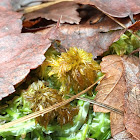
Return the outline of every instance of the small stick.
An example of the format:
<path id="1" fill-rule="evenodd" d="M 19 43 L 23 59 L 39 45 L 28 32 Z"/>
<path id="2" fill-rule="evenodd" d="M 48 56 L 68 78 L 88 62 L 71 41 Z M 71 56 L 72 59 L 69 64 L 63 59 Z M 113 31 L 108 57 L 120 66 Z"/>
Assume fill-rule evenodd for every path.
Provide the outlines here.
<path id="1" fill-rule="evenodd" d="M 95 101 L 96 100 L 93 100 L 81 97 L 77 97 L 76 99 L 81 99 L 79 100 L 87 101 L 88 102 L 96 105 L 107 109 L 117 113 L 123 116 L 124 115 L 123 111 L 120 110 L 115 108 L 103 103 Z M 73 95 L 67 95 L 71 97 Z"/>

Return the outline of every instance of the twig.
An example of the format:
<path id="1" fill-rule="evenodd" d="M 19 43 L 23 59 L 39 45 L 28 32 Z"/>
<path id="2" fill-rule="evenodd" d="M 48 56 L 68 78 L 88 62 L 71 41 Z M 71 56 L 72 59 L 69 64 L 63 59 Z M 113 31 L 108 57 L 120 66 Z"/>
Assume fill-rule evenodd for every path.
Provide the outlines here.
<path id="1" fill-rule="evenodd" d="M 18 119 L 13 121 L 0 126 L 0 131 L 4 131 L 3 130 L 13 126 L 19 123 L 21 123 L 27 121 L 31 119 L 33 119 L 39 116 L 47 113 L 54 110 L 67 104 L 75 99 L 79 96 L 85 93 L 89 90 L 100 81 L 105 77 L 103 76 L 93 84 L 81 92 L 76 95 L 75 95 L 70 98 L 59 103 L 53 105 L 49 107 L 39 111 L 33 113 Z"/>
<path id="2" fill-rule="evenodd" d="M 81 97 L 77 97 L 77 99 L 78 99 L 89 102 L 90 103 L 94 104 L 107 109 L 117 113 L 123 116 L 124 115 L 123 111 L 120 110 L 115 108 L 103 103 L 95 101 L 96 100 L 93 100 Z M 67 95 L 70 96 L 71 98 L 71 95 Z"/>
<path id="3" fill-rule="evenodd" d="M 133 34 L 140 40 L 140 38 L 136 33 L 129 29 L 123 24 L 113 17 L 106 13 L 105 13 L 101 10 L 96 7 L 96 8 L 102 12 L 103 13 L 114 21 L 126 30 L 132 33 Z M 130 16 L 129 16 L 133 24 L 134 20 L 132 15 Z"/>

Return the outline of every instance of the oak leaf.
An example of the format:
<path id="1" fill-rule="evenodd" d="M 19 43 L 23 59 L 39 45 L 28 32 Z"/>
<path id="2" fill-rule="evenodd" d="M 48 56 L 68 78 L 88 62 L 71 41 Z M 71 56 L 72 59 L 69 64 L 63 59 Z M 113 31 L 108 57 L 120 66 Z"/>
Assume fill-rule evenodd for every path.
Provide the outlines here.
<path id="1" fill-rule="evenodd" d="M 114 137 L 108 140 L 136 140 L 130 133 L 125 130 L 121 132 L 116 134 L 117 135 L 113 136 Z"/>

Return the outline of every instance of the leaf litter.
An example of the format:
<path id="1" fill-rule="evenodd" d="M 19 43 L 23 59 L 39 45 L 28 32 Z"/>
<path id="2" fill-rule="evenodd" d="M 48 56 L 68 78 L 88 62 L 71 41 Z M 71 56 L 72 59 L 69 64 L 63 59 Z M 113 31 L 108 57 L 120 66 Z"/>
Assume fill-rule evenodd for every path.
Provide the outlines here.
<path id="1" fill-rule="evenodd" d="M 48 7 L 46 7 L 42 9 L 26 14 L 23 16 L 27 19 L 25 20 L 35 19 L 39 17 L 49 19 L 47 20 L 52 20 L 57 22 L 59 19 L 61 14 L 62 17 L 60 23 L 64 23 L 67 22 L 65 23 L 75 24 L 73 23 L 79 24 L 80 20 L 80 18 L 77 11 L 75 10 L 77 10 L 79 6 L 74 2 L 61 2 L 56 4 L 55 4 Z"/>
<path id="2" fill-rule="evenodd" d="M 121 110 L 125 110 L 124 117 L 117 114 L 113 112 L 110 113 L 112 136 L 117 135 L 115 134 L 120 133 L 125 130 L 126 127 L 127 131 L 131 133 L 134 137 L 138 139 L 140 138 L 139 134 L 140 128 L 139 123 L 140 125 L 139 110 L 139 91 L 140 89 L 138 77 L 139 71 L 139 59 L 136 57 L 128 57 L 126 56 L 122 57 L 114 55 L 110 55 L 103 58 L 101 65 L 102 72 L 107 74 L 106 75 L 105 77 L 97 87 L 98 92 L 96 96 L 95 100 L 115 107 Z M 94 106 L 94 111 L 103 112 L 108 112 L 107 110 Z M 138 131 L 133 131 L 136 130 Z"/>
<path id="3" fill-rule="evenodd" d="M 1 58 L 0 65 L 1 63 L 0 72 L 0 84 L 1 88 L 0 93 L 0 99 L 9 95 L 10 93 L 14 92 L 14 88 L 13 86 L 17 84 L 23 80 L 27 75 L 31 69 L 38 67 L 44 60 L 45 58 L 43 55 L 49 47 L 51 44 L 51 40 L 50 42 L 51 35 L 55 36 L 54 35 L 56 28 L 52 29 L 49 34 L 43 35 L 44 36 L 30 33 L 26 34 L 22 34 L 20 33 L 21 31 L 22 23 L 20 19 L 21 18 L 21 14 L 19 14 L 19 13 L 1 8 L 1 19 L 2 23 L 1 21 L 0 43 L 0 52 Z M 3 18 L 6 16 L 8 18 Z M 10 19 L 11 23 L 9 21 Z"/>
<path id="4" fill-rule="evenodd" d="M 50 33 L 47 29 L 38 33 L 21 33 L 22 23 L 21 17 L 23 13 L 18 13 L 13 11 L 10 4 L 9 0 L 3 1 L 1 0 L 0 3 L 2 16 L 0 21 L 4 21 L 0 25 L 1 30 L 0 35 L 1 61 L 2 67 L 0 67 L 0 86 L 2 87 L 0 92 L 1 98 L 5 97 L 14 92 L 14 86 L 21 82 L 27 76 L 30 71 L 30 69 L 34 69 L 41 65 L 45 58 L 44 54 L 51 44 L 52 40 L 49 40 L 56 38 L 61 41 L 62 46 L 67 49 L 68 49 L 72 46 L 84 49 L 86 51 L 92 53 L 94 58 L 97 58 L 97 56 L 102 55 L 107 51 L 112 43 L 117 41 L 120 37 L 126 30 L 119 26 L 114 22 L 117 20 L 112 20 L 108 17 L 103 14 L 96 16 L 91 15 L 87 19 L 77 16 L 76 6 L 72 11 L 75 11 L 77 17 L 74 19 L 78 20 L 73 22 L 66 19 L 71 15 L 67 14 L 62 20 L 62 23 L 66 22 L 69 23 L 77 23 L 82 25 L 70 25 L 62 24 L 58 30 L 58 26 L 50 29 Z M 110 112 L 111 128 L 112 139 L 140 139 L 139 131 L 140 131 L 140 119 L 139 94 L 140 87 L 139 82 L 139 61 L 138 57 L 132 56 L 125 56 L 121 57 L 116 55 L 110 55 L 103 58 L 101 64 L 101 69 L 104 74 L 105 72 L 105 77 L 97 87 L 98 92 L 96 96 L 95 100 L 105 104 L 113 107 L 121 111 L 124 111 L 124 116 L 118 114 L 102 108 L 94 106 L 94 111 L 103 112 Z M 83 2 L 82 0 L 77 2 L 93 5 L 99 8 L 104 14 L 109 15 L 116 17 L 125 17 L 127 18 L 121 19 L 116 19 L 120 22 L 121 22 L 134 31 L 139 30 L 139 19 L 134 25 L 129 19 L 125 16 L 130 16 L 133 21 L 132 13 L 139 14 L 139 1 L 128 2 L 122 9 L 122 4 L 119 0 L 117 7 L 114 1 L 108 10 L 108 1 L 106 2 L 104 7 L 102 8 L 103 2 L 91 1 L 87 1 Z M 30 15 L 39 12 L 35 11 L 34 13 L 28 13 L 29 17 L 31 20 L 39 16 L 38 14 L 36 17 Z M 55 21 L 59 19 L 59 13 L 54 19 L 53 15 L 49 18 Z M 57 12 L 59 2 L 58 4 L 49 7 L 55 7 Z M 87 15 L 84 10 L 83 15 Z M 39 15 L 43 17 L 43 12 Z M 21 118 L 22 121 L 26 121 L 27 117 L 25 120 Z M 12 24 L 8 22 L 12 20 Z M 36 114 L 41 115 L 37 111 Z M 64 2 L 68 4 L 70 2 Z M 8 58 L 4 57 L 8 55 Z M 18 119 L 17 122 L 21 122 Z M 3 18 L 6 16 L 8 18 Z M 7 124 L 8 128 L 10 126 Z M 92 20 L 92 23 L 89 22 Z M 45 112 L 40 113 L 44 114 Z M 135 5 L 134 7 L 131 5 Z M 77 95 L 75 98 L 79 96 Z M 35 117 L 33 114 L 33 118 Z M 28 118 L 29 120 L 32 118 Z"/>

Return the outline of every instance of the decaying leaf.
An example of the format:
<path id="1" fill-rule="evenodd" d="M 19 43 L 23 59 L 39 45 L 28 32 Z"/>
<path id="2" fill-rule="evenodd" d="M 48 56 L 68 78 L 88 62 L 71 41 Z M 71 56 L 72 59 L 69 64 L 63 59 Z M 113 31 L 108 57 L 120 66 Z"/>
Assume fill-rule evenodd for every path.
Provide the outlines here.
<path id="1" fill-rule="evenodd" d="M 111 18 L 104 14 L 96 8 L 90 5 L 83 5 L 78 9 L 80 17 L 82 17 L 81 22 L 81 24 L 92 25 L 94 24 L 95 27 L 95 23 L 97 27 L 105 32 L 112 30 L 122 29 L 124 28 L 117 23 L 118 22 L 122 24 L 126 27 L 128 27 L 132 25 L 133 24 L 129 17 L 121 18 L 113 18 L 114 20 L 111 19 Z M 140 18 L 139 14 L 138 14 L 134 16 L 134 20 L 137 21 L 140 19 Z M 83 21 L 83 19 L 87 19 L 87 22 Z"/>
<path id="2" fill-rule="evenodd" d="M 98 92 L 96 96 L 96 101 L 98 101 L 107 104 L 123 111 L 124 109 L 123 105 L 124 101 L 124 94 L 126 91 L 125 79 L 123 73 L 123 65 L 121 61 L 121 57 L 120 57 L 116 55 L 109 55 L 111 56 L 104 57 L 101 64 L 101 69 L 103 73 L 106 73 L 104 80 L 103 79 L 98 87 L 97 85 L 97 90 Z M 123 116 L 120 115 L 113 112 L 110 113 L 111 126 L 111 130 L 112 136 L 113 136 L 122 131 L 126 129 L 125 128 L 123 122 Z M 105 110 L 105 109 L 94 106 L 94 111 L 101 112 L 109 112 L 109 110 Z"/>
<path id="3" fill-rule="evenodd" d="M 29 13 L 28 12 L 25 16 L 26 20 L 34 19 L 38 17 L 46 18 L 46 19 L 50 20 L 50 19 L 54 21 L 58 21 L 62 15 L 61 21 L 59 22 L 63 23 L 67 22 L 68 23 L 75 24 L 73 23 L 79 24 L 80 20 L 80 18 L 77 11 L 75 10 L 80 6 L 74 2 L 61 2 L 56 4 L 55 4 L 48 7 L 46 7 L 42 9 Z"/>
<path id="4" fill-rule="evenodd" d="M 100 22 L 99 20 L 98 23 L 97 23 L 93 26 L 97 26 L 101 31 L 106 32 L 111 31 L 109 30 L 114 30 L 123 29 L 123 27 L 122 27 L 114 21 L 107 16 L 105 15 L 104 14 L 102 18 L 101 16 Z M 116 18 L 117 22 L 118 21 L 127 27 L 128 27 L 132 25 L 132 23 L 129 18 Z"/>
<path id="5" fill-rule="evenodd" d="M 127 88 L 127 92 L 125 94 L 125 102 L 124 106 L 125 112 L 125 118 L 124 116 L 125 126 L 126 128 L 135 138 L 140 139 L 140 63 L 139 59 L 135 57 L 130 57 L 126 59 L 123 59 L 123 62 L 125 70 L 125 76 Z"/>
<path id="6" fill-rule="evenodd" d="M 98 101 L 112 106 L 118 108 L 116 109 L 125 110 L 125 112 L 124 117 L 112 112 L 110 113 L 111 127 L 112 136 L 119 135 L 125 131 L 125 126 L 127 130 L 127 132 L 133 134 L 131 135 L 137 139 L 140 139 L 140 133 L 139 135 L 140 129 L 140 117 L 139 94 L 140 87 L 139 84 L 138 75 L 139 69 L 138 65 L 139 59 L 136 57 L 129 57 L 127 58 L 126 56 L 122 57 L 115 55 L 111 55 L 103 58 L 103 62 L 101 64 L 101 69 L 103 73 L 107 73 L 105 77 L 97 87 L 98 92 L 96 96 L 96 101 Z M 94 105 L 94 111 L 101 112 L 107 112 L 109 111 Z"/>
<path id="7" fill-rule="evenodd" d="M 43 62 L 45 58 L 44 54 L 51 44 L 49 39 L 45 36 L 30 34 L 21 34 L 17 36 L 15 35 L 8 36 L 1 38 L 0 39 L 0 54 L 1 58 L 0 63 L 1 64 L 0 71 L 0 88 L 1 86 L 0 93 L 0 99 L 4 97 L 13 92 L 14 92 L 14 88 L 13 85 L 15 85 L 24 79 L 27 74 L 29 73 L 30 69 L 34 69 L 35 68 Z"/>
<path id="8" fill-rule="evenodd" d="M 30 21 L 24 21 L 23 23 L 23 27 L 28 28 L 30 28 L 35 25 L 39 23 L 39 21 L 40 23 L 42 18 L 37 18 L 36 20 Z"/>
<path id="9" fill-rule="evenodd" d="M 4 9 L 6 8 L 1 7 L 1 13 L 0 22 L 1 20 L 0 27 L 0 57 L 1 55 L 0 64 L 0 92 L 0 99 L 7 96 L 11 93 L 14 92 L 14 86 L 12 86 L 22 81 L 29 72 L 31 68 L 32 69 L 35 68 L 42 63 L 45 58 L 45 56 L 43 55 L 50 45 L 51 44 L 49 39 L 53 36 L 55 35 L 56 28 L 52 29 L 49 33 L 43 35 L 31 34 L 21 34 L 21 22 L 20 20 L 21 14 L 19 14 L 10 10 Z"/>
<path id="10" fill-rule="evenodd" d="M 113 0 L 104 0 L 106 1 L 102 0 L 74 0 L 77 2 L 84 4 L 89 4 L 94 5 L 99 9 L 105 13 L 106 13 L 112 16 L 117 17 L 122 17 L 133 16 L 131 15 L 136 14 L 140 13 L 140 1 L 138 0 L 122 0 L 124 1 L 120 0 L 115 1 Z"/>
<path id="11" fill-rule="evenodd" d="M 109 140 L 119 140 L 117 139 L 122 140 L 136 140 L 132 135 L 125 130 L 117 134 L 112 138 Z"/>
<path id="12" fill-rule="evenodd" d="M 5 9 L 7 8 L 0 7 L 0 22 L 1 20 L 0 25 L 0 38 L 4 36 L 9 35 L 14 33 L 15 34 L 19 34 L 21 32 L 22 24 L 21 19 L 20 21 L 21 15 L 22 14 L 9 10 Z"/>
<path id="13" fill-rule="evenodd" d="M 134 32 L 140 30 L 140 20 L 136 22 L 135 21 L 135 25 L 134 23 L 133 25 L 128 28 L 134 31 Z"/>
<path id="14" fill-rule="evenodd" d="M 94 58 L 95 58 L 99 55 L 106 51 L 111 44 L 116 41 L 120 38 L 121 34 L 123 34 L 125 30 L 121 30 L 104 33 L 100 32 L 100 28 L 99 30 L 98 27 L 90 26 L 77 26 L 79 25 L 74 26 L 66 25 L 67 26 L 63 26 L 60 28 L 60 32 L 58 36 L 58 40 L 61 40 L 62 45 L 63 45 L 67 48 L 71 47 L 75 47 L 75 46 L 83 49 L 88 52 L 92 53 Z"/>

